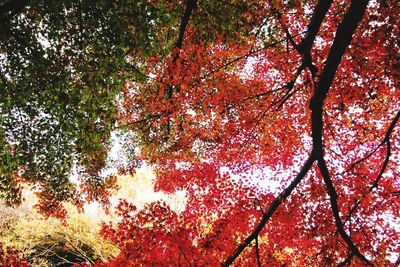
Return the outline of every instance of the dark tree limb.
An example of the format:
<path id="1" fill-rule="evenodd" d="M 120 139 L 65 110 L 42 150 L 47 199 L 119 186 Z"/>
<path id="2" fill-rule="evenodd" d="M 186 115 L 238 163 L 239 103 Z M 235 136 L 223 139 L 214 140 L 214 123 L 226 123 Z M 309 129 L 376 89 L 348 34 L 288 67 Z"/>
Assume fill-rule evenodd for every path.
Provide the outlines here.
<path id="1" fill-rule="evenodd" d="M 191 15 L 196 5 L 196 0 L 187 0 L 186 7 L 183 15 L 181 19 L 178 36 L 178 38 L 176 42 L 174 47 L 178 49 L 178 51 L 173 51 L 173 56 L 172 60 L 174 64 L 178 59 L 180 50 L 182 48 L 183 44 L 184 35 Z M 172 87 L 171 85 L 168 91 L 168 97 L 171 98 L 172 96 Z M 171 76 L 170 69 L 169 71 L 169 75 Z"/>
<path id="2" fill-rule="evenodd" d="M 303 56 L 303 60 L 302 65 L 298 68 L 302 70 L 305 68 L 309 68 L 313 77 L 317 74 L 317 68 L 313 65 L 311 55 L 311 49 L 315 39 L 320 29 L 321 24 L 325 18 L 327 13 L 333 2 L 333 0 L 320 0 L 315 7 L 313 14 L 307 27 L 306 35 L 303 37 L 299 45 L 295 42 L 288 29 L 285 29 L 286 34 L 288 39 L 293 47 L 297 51 Z"/>
<path id="3" fill-rule="evenodd" d="M 321 25 L 333 1 L 334 0 L 320 0 L 315 7 L 314 10 L 313 14 L 307 27 L 307 31 L 304 38 L 302 40 L 298 47 L 300 49 L 301 53 L 310 53 L 311 48 L 318 33 Z"/>
<path id="4" fill-rule="evenodd" d="M 400 252 L 399 254 L 394 266 L 400 266 Z"/>
<path id="5" fill-rule="evenodd" d="M 314 80 L 318 70 L 315 66 L 312 61 L 311 54 L 311 49 L 317 34 L 318 34 L 321 25 L 333 1 L 334 0 L 320 0 L 315 7 L 313 14 L 309 23 L 307 29 L 306 33 L 300 44 L 296 43 L 293 37 L 290 33 L 288 28 L 285 25 L 281 24 L 285 32 L 286 36 L 286 41 L 290 43 L 298 53 L 302 55 L 302 63 L 298 68 L 296 72 L 296 77 L 294 80 L 301 74 L 303 70 L 307 68 L 309 69 Z M 287 94 L 284 98 L 279 108 L 296 92 L 289 90 Z M 278 20 L 281 16 L 279 10 L 274 10 L 277 14 Z M 294 82 L 292 86 L 294 86 Z"/>
<path id="6" fill-rule="evenodd" d="M 385 145 L 388 140 L 389 142 L 390 136 L 395 126 L 400 118 L 400 109 L 392 121 L 386 133 L 384 138 L 380 144 L 373 150 L 368 154 L 362 158 L 351 164 L 349 168 L 348 168 L 344 171 L 340 173 L 339 174 L 339 175 L 344 174 L 352 170 L 359 164 L 365 161 L 369 158 L 380 148 L 384 145 Z"/>
<path id="7" fill-rule="evenodd" d="M 258 267 L 262 267 L 260 257 L 259 248 L 258 235 L 255 239 L 255 247 L 257 262 Z"/>
<path id="8" fill-rule="evenodd" d="M 332 45 L 329 52 L 324 68 L 321 73 L 319 81 L 315 88 L 313 97 L 312 97 L 310 105 L 312 112 L 311 118 L 312 122 L 312 126 L 313 148 L 315 155 L 318 159 L 322 159 L 323 155 L 323 145 L 322 141 L 323 123 L 323 104 L 342 58 L 346 49 L 349 45 L 352 39 L 353 34 L 362 18 L 369 0 L 352 0 L 350 6 L 339 25 Z"/>
<path id="9" fill-rule="evenodd" d="M 342 175 L 349 172 L 354 169 L 357 165 L 365 161 L 373 155 L 383 144 L 381 143 L 373 150 L 368 154 L 362 158 L 358 160 L 352 164 L 345 170 L 335 175 Z"/>
<path id="10" fill-rule="evenodd" d="M 315 88 L 314 93 L 310 106 L 312 110 L 312 126 L 313 152 L 318 162 L 318 166 L 320 170 L 327 188 L 330 199 L 331 208 L 334 217 L 337 230 L 353 254 L 369 266 L 370 263 L 355 245 L 345 231 L 339 213 L 339 208 L 337 202 L 338 197 L 334 186 L 331 180 L 327 166 L 323 156 L 323 104 L 331 85 L 342 58 L 346 49 L 350 44 L 353 35 L 358 25 L 362 18 L 369 0 L 352 0 L 350 6 L 339 25 L 324 68 L 321 74 L 319 82 Z"/>
<path id="11" fill-rule="evenodd" d="M 385 137 L 383 141 L 382 142 L 383 145 L 384 143 L 389 141 L 390 139 L 390 137 L 394 129 L 394 128 L 399 120 L 400 118 L 400 110 L 399 110 L 396 115 L 394 119 L 392 121 L 385 135 Z"/>
<path id="12" fill-rule="evenodd" d="M 322 140 L 323 124 L 323 103 L 326 97 L 344 52 L 351 42 L 353 34 L 362 18 L 369 0 L 353 0 L 347 12 L 339 25 L 325 65 L 318 83 L 314 91 L 314 95 L 310 105 L 312 112 L 311 118 L 312 124 L 313 149 L 312 153 L 299 173 L 289 186 L 272 202 L 268 209 L 264 214 L 260 222 L 253 231 L 236 249 L 233 253 L 221 266 L 229 266 L 258 235 L 275 211 L 280 205 L 290 194 L 307 173 L 313 164 L 314 160 L 318 160 L 318 164 L 321 170 L 325 173 L 327 170 L 325 162 L 323 158 L 323 144 Z M 303 53 L 310 49 L 321 24 L 330 6 L 329 1 L 321 1 L 317 6 L 314 14 L 309 26 L 309 31 L 313 32 L 304 38 L 305 41 L 301 44 L 303 48 Z M 343 228 L 343 225 L 339 217 L 337 221 L 338 230 L 354 254 L 365 262 L 369 264 L 369 261 L 360 253 L 358 249 L 348 237 Z M 336 199 L 331 197 L 332 209 L 336 218 L 336 212 L 337 206 Z M 334 188 L 330 190 L 333 197 L 334 197 L 336 192 Z M 329 184 L 328 179 L 324 180 Z M 329 174 L 324 176 L 329 178 Z"/>
<path id="13" fill-rule="evenodd" d="M 386 144 L 386 155 L 379 173 L 373 183 L 368 190 L 369 191 L 365 194 L 364 194 L 363 198 L 356 201 L 354 205 L 350 210 L 344 222 L 345 223 L 350 220 L 350 218 L 355 211 L 361 203 L 368 193 L 372 192 L 373 189 L 378 187 L 380 179 L 381 179 L 388 165 L 391 154 L 391 148 L 390 137 L 400 117 L 400 109 L 392 121 L 385 135 L 384 139 L 381 143 L 374 151 L 375 151 L 383 145 Z"/>
<path id="14" fill-rule="evenodd" d="M 187 2 L 184 14 L 181 19 L 180 27 L 179 30 L 178 39 L 175 45 L 175 47 L 181 49 L 182 47 L 184 34 L 192 12 L 196 5 L 196 0 L 187 0 Z"/>
<path id="15" fill-rule="evenodd" d="M 259 234 L 271 217 L 276 210 L 283 202 L 292 192 L 305 176 L 311 168 L 314 161 L 314 158 L 311 154 L 303 166 L 300 171 L 285 190 L 284 190 L 275 198 L 266 211 L 263 215 L 261 220 L 250 235 L 240 244 L 238 246 L 232 254 L 231 256 L 226 259 L 222 266 L 228 266 L 232 264 L 236 259 L 251 242 L 257 238 Z"/>
<path id="16" fill-rule="evenodd" d="M 328 190 L 328 194 L 330 199 L 330 203 L 333 214 L 335 220 L 335 224 L 338 232 L 345 242 L 350 249 L 353 254 L 363 261 L 366 265 L 371 265 L 368 259 L 366 259 L 364 255 L 360 252 L 356 245 L 354 244 L 349 236 L 344 229 L 344 226 L 339 214 L 339 209 L 337 201 L 338 197 L 336 190 L 334 186 L 330 177 L 329 172 L 325 160 L 322 158 L 318 160 L 318 166 L 321 172 L 324 181 Z"/>
<path id="17" fill-rule="evenodd" d="M 181 253 L 184 257 L 185 261 L 189 264 L 190 267 L 192 267 L 192 265 L 190 261 L 189 260 L 181 247 L 180 245 L 179 248 L 179 249 Z"/>
<path id="18" fill-rule="evenodd" d="M 182 48 L 184 35 L 187 26 L 192 12 L 196 5 L 196 0 L 187 0 L 185 10 L 181 20 L 178 37 L 175 47 L 178 51 L 173 51 L 173 56 L 172 61 L 174 66 L 179 57 L 180 49 Z M 168 99 L 171 99 L 173 95 L 174 87 L 171 83 L 166 89 L 166 95 Z M 169 118 L 167 121 L 167 136 L 170 136 L 171 122 Z M 172 80 L 173 76 L 171 70 L 172 69 L 168 69 L 168 74 L 170 79 Z M 179 87 L 175 89 L 177 89 L 177 91 L 179 91 Z"/>

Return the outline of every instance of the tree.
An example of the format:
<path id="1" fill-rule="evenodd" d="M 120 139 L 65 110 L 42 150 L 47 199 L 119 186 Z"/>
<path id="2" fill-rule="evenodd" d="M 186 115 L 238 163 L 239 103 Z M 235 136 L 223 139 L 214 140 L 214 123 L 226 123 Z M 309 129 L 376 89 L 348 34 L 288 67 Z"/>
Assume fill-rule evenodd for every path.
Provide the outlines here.
<path id="1" fill-rule="evenodd" d="M 122 220 L 116 228 L 109 225 L 105 227 L 105 234 L 121 246 L 123 252 L 116 262 L 134 265 L 139 263 L 177 265 L 229 265 L 235 262 L 240 266 L 292 264 L 297 265 L 381 265 L 396 261 L 399 252 L 398 211 L 398 143 L 399 97 L 397 88 L 399 84 L 398 31 L 396 13 L 400 5 L 392 1 L 371 2 L 367 1 L 317 1 L 312 3 L 297 1 L 267 1 L 253 4 L 262 6 L 262 11 L 241 10 L 243 18 L 254 14 L 257 27 L 246 28 L 249 24 L 234 29 L 235 38 L 219 34 L 209 38 L 202 36 L 203 30 L 198 18 L 209 21 L 200 15 L 207 10 L 206 4 L 199 1 L 189 16 L 184 13 L 180 31 L 185 36 L 182 45 L 178 41 L 169 58 L 153 58 L 146 73 L 150 78 L 143 83 L 132 82 L 126 84 L 123 92 L 124 108 L 121 115 L 123 123 L 136 132 L 142 147 L 142 157 L 153 164 L 158 171 L 157 188 L 165 191 L 186 190 L 188 199 L 186 211 L 175 215 L 162 205 L 153 204 L 143 211 L 135 212 L 135 207 L 124 204 L 120 207 Z M 279 194 L 265 186 L 260 190 L 261 183 L 279 183 Z M 191 1 L 186 1 L 186 10 L 190 9 Z M 243 178 L 231 179 L 232 174 Z M 235 1 L 223 4 L 236 5 Z"/>
<path id="2" fill-rule="evenodd" d="M 157 172 L 156 189 L 168 192 L 184 189 L 187 193 L 186 210 L 178 215 L 161 203 L 152 203 L 142 210 L 123 200 L 119 207 L 121 221 L 117 224 L 105 224 L 102 234 L 118 245 L 122 252 L 115 260 L 98 265 L 122 266 L 149 265 L 227 266 L 233 264 L 240 266 L 309 265 L 396 265 L 400 262 L 399 231 L 399 117 L 399 18 L 400 4 L 396 0 L 308 1 L 156 1 L 140 1 L 143 8 L 137 15 L 150 32 L 134 31 L 152 47 L 147 50 L 124 43 L 126 57 L 121 53 L 123 85 L 118 96 L 117 116 L 119 129 L 129 131 L 134 137 L 130 142 L 141 149 L 138 158 L 150 164 Z M 120 172 L 132 172 L 135 164 L 123 168 Z M 96 193 L 99 188 L 91 187 L 89 191 Z"/>
<path id="3" fill-rule="evenodd" d="M 112 185 L 113 177 L 102 177 L 101 172 L 106 163 L 110 134 L 116 123 L 116 95 L 120 91 L 128 73 L 131 78 L 140 72 L 141 58 L 149 54 L 162 55 L 169 42 L 158 42 L 166 37 L 158 33 L 160 25 L 168 25 L 174 21 L 174 12 L 166 13 L 165 6 L 146 5 L 146 1 L 124 1 L 113 3 L 108 1 L 26 1 L 6 0 L 0 2 L 0 20 L 2 26 L 0 30 L 0 88 L 1 98 L 0 143 L 1 151 L 0 184 L 1 198 L 11 205 L 21 203 L 21 183 L 27 183 L 34 187 L 42 201 L 38 206 L 43 212 L 61 217 L 65 216 L 65 211 L 62 207 L 61 201 L 72 201 L 81 204 L 83 195 L 87 200 L 107 201 L 108 187 Z M 79 175 L 78 187 L 70 181 L 69 177 L 75 172 Z M 126 62 L 126 56 L 131 51 L 137 51 L 134 61 Z"/>

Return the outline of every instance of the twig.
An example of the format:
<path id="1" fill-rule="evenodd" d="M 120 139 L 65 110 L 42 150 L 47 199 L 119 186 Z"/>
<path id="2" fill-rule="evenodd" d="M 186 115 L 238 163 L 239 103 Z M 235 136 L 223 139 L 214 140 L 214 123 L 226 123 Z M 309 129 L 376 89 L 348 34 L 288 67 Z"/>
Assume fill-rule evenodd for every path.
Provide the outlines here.
<path id="1" fill-rule="evenodd" d="M 259 267 L 263 266 L 261 265 L 260 256 L 259 250 L 258 235 L 255 239 L 255 248 L 256 252 L 257 262 L 258 267 Z"/>

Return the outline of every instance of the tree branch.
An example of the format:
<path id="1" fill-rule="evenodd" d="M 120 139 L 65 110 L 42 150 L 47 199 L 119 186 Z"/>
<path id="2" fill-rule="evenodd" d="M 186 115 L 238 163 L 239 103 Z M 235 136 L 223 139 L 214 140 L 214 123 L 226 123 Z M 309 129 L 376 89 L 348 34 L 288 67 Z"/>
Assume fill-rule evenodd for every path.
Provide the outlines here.
<path id="1" fill-rule="evenodd" d="M 399 254 L 394 266 L 399 266 L 400 264 L 400 252 Z"/>
<path id="2" fill-rule="evenodd" d="M 262 266 L 261 263 L 259 249 L 258 235 L 255 239 L 255 247 L 257 262 L 258 267 L 261 267 Z"/>
<path id="3" fill-rule="evenodd" d="M 117 126 L 116 128 L 124 128 L 132 125 L 144 123 L 150 121 L 156 120 L 161 118 L 162 117 L 166 114 L 166 111 L 161 112 L 163 113 L 151 115 L 145 118 L 130 122 L 127 123 L 122 125 Z"/>
<path id="4" fill-rule="evenodd" d="M 187 0 L 185 11 L 183 16 L 182 17 L 179 30 L 178 38 L 176 43 L 174 47 L 178 49 L 177 51 L 173 51 L 173 56 L 172 61 L 174 66 L 179 57 L 180 50 L 182 47 L 184 35 L 188 23 L 193 10 L 196 5 L 196 0 Z M 167 87 L 166 94 L 169 100 L 170 99 L 171 99 L 173 95 L 173 91 L 174 87 L 172 84 Z M 168 137 L 170 134 L 171 122 L 168 118 L 167 123 L 167 133 Z M 168 72 L 169 77 L 172 81 L 173 76 L 170 68 L 169 67 Z"/>
<path id="5" fill-rule="evenodd" d="M 262 219 L 249 236 L 240 244 L 238 246 L 232 254 L 231 256 L 226 259 L 222 266 L 228 266 L 232 264 L 235 260 L 251 242 L 257 238 L 259 234 L 271 217 L 275 211 L 292 192 L 305 176 L 311 168 L 314 161 L 314 156 L 310 155 L 303 166 L 300 171 L 287 188 L 282 191 L 274 200 L 270 205 L 267 210 L 263 215 Z"/>
<path id="6" fill-rule="evenodd" d="M 338 26 L 332 46 L 331 46 L 325 66 L 321 74 L 320 79 L 314 91 L 314 95 L 311 100 L 310 106 L 312 111 L 311 117 L 312 123 L 313 153 L 318 161 L 318 166 L 320 170 L 327 188 L 330 199 L 332 212 L 335 219 L 336 228 L 343 239 L 354 255 L 361 259 L 365 263 L 369 265 L 371 264 L 361 253 L 344 230 L 344 227 L 339 214 L 339 208 L 337 202 L 337 194 L 334 186 L 331 180 L 327 166 L 323 156 L 323 104 L 331 85 L 342 58 L 346 49 L 350 44 L 353 35 L 358 25 L 362 18 L 369 0 L 352 0 L 349 8 L 345 14 L 341 22 Z M 302 47 L 312 47 L 305 40 Z"/>
<path id="7" fill-rule="evenodd" d="M 299 173 L 289 186 L 272 202 L 268 209 L 264 214 L 261 221 L 253 231 L 236 249 L 233 253 L 221 266 L 229 266 L 258 235 L 272 215 L 280 205 L 291 193 L 297 185 L 307 173 L 315 159 L 318 159 L 322 169 L 324 165 L 322 139 L 323 121 L 322 116 L 323 108 L 323 104 L 345 50 L 352 40 L 352 36 L 361 20 L 369 0 L 353 0 L 343 19 L 339 25 L 324 68 L 319 81 L 314 91 L 314 96 L 311 101 L 312 117 L 311 115 L 312 125 L 313 149 L 312 153 Z M 312 19 L 308 28 L 313 32 L 306 36 L 301 44 L 304 54 L 310 50 L 320 25 L 330 6 L 329 1 L 320 1 L 317 5 Z M 346 243 L 357 253 L 354 254 L 364 259 L 369 263 L 362 255 L 351 241 L 346 237 Z M 345 237 L 348 235 L 343 231 L 343 226 L 339 218 L 337 225 L 340 229 L 341 234 Z M 332 199 L 332 205 L 335 206 L 335 199 Z"/>
<path id="8" fill-rule="evenodd" d="M 396 115 L 394 119 L 392 121 L 386 133 L 384 140 L 383 139 L 382 144 L 384 144 L 384 143 L 389 141 L 391 133 L 393 132 L 393 130 L 400 118 L 400 110 L 399 110 Z"/>
<path id="9" fill-rule="evenodd" d="M 354 212 L 356 210 L 368 193 L 372 192 L 374 188 L 378 187 L 379 183 L 380 180 L 388 165 L 391 154 L 391 149 L 390 136 L 392 132 L 400 117 L 400 109 L 392 121 L 385 135 L 385 137 L 381 144 L 374 150 L 375 152 L 379 148 L 384 144 L 386 144 L 386 155 L 384 160 L 380 171 L 377 177 L 369 188 L 367 193 L 363 195 L 362 199 L 357 200 L 353 207 L 350 210 L 344 222 L 345 223 L 350 220 L 350 218 Z"/>
<path id="10" fill-rule="evenodd" d="M 333 1 L 334 0 L 320 0 L 315 7 L 314 10 L 313 14 L 307 27 L 307 32 L 301 42 L 298 46 L 301 51 L 301 53 L 310 53 L 311 48 L 318 33 L 321 25 Z"/>
<path id="11" fill-rule="evenodd" d="M 368 265 L 371 265 L 368 259 L 366 259 L 352 241 L 351 239 L 345 231 L 344 226 L 341 220 L 339 213 L 339 209 L 337 201 L 338 197 L 337 193 L 330 177 L 328 169 L 325 160 L 322 158 L 318 160 L 318 166 L 321 172 L 324 181 L 328 190 L 328 194 L 330 199 L 331 207 L 335 221 L 336 227 L 338 232 L 345 242 L 350 249 L 352 253 Z"/>
<path id="12" fill-rule="evenodd" d="M 181 49 L 182 47 L 184 34 L 186 30 L 187 25 L 192 12 L 196 5 L 196 0 L 187 0 L 186 8 L 183 16 L 182 17 L 180 25 L 178 39 L 175 45 L 175 47 Z"/>
<path id="13" fill-rule="evenodd" d="M 197 79 L 192 83 L 192 85 L 196 82 L 198 82 L 208 77 L 222 69 L 223 69 L 241 60 L 250 56 L 251 55 L 256 54 L 266 49 L 277 45 L 282 43 L 286 41 L 286 38 L 273 42 L 265 45 L 255 50 L 251 49 L 245 54 L 241 56 L 239 56 L 215 68 L 204 74 Z M 292 36 L 294 37 L 299 36 L 307 32 L 305 31 Z M 264 95 L 269 93 L 268 92 L 260 94 L 260 95 Z M 287 85 L 283 86 L 286 87 Z"/>
<path id="14" fill-rule="evenodd" d="M 282 23 L 280 23 L 286 34 L 286 41 L 289 41 L 290 43 L 298 53 L 302 55 L 302 63 L 298 68 L 296 72 L 296 79 L 295 77 L 294 82 L 306 67 L 309 69 L 314 80 L 315 77 L 318 70 L 315 66 L 312 61 L 311 54 L 311 49 L 317 34 L 318 33 L 323 20 L 325 17 L 333 1 L 331 0 L 321 0 L 316 5 L 311 19 L 307 27 L 306 34 L 299 45 L 295 42 L 293 37 L 290 33 L 288 28 Z M 282 102 L 278 108 L 278 109 L 296 92 L 294 91 L 288 90 L 287 94 L 282 100 Z M 278 19 L 281 17 L 280 11 L 274 8 Z"/>
<path id="15" fill-rule="evenodd" d="M 333 43 L 331 47 L 323 70 L 318 83 L 314 91 L 314 95 L 311 100 L 310 106 L 312 111 L 311 119 L 312 123 L 313 151 L 318 159 L 322 159 L 323 155 L 322 133 L 323 129 L 323 103 L 327 95 L 329 89 L 332 83 L 337 70 L 346 49 L 349 45 L 352 39 L 353 34 L 362 18 L 369 0 L 352 0 L 350 6 L 338 27 Z"/>
<path id="16" fill-rule="evenodd" d="M 184 252 L 181 246 L 180 245 L 178 246 L 181 253 L 184 257 L 184 258 L 189 265 L 191 267 L 192 267 L 192 264 L 191 263 Z"/>
<path id="17" fill-rule="evenodd" d="M 303 57 L 302 64 L 299 68 L 302 71 L 305 67 L 309 68 L 313 77 L 317 74 L 317 68 L 312 64 L 311 53 L 311 49 L 317 34 L 318 34 L 321 25 L 329 9 L 332 4 L 333 0 L 320 0 L 315 7 L 313 14 L 307 27 L 306 33 L 300 44 L 296 44 L 292 36 L 287 28 L 284 28 L 288 39 L 292 45 Z"/>

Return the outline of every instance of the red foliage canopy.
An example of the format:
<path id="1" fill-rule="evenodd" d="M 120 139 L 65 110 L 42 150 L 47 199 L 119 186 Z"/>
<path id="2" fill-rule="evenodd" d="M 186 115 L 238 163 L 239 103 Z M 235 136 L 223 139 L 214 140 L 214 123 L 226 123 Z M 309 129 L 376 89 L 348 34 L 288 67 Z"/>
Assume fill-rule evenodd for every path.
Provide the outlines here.
<path id="1" fill-rule="evenodd" d="M 8 267 L 27 267 L 29 266 L 28 262 L 21 257 L 19 251 L 15 250 L 15 249 L 3 246 L 4 245 L 0 243 L 0 262 L 1 266 Z"/>
<path id="2" fill-rule="evenodd" d="M 186 209 L 178 215 L 163 203 L 153 203 L 138 212 L 132 204 L 123 201 L 119 207 L 121 221 L 116 225 L 104 225 L 103 235 L 121 248 L 120 256 L 107 264 L 111 266 L 227 266 L 233 263 L 239 266 L 314 265 L 394 265 L 400 261 L 399 194 L 400 190 L 399 173 L 400 139 L 398 123 L 400 115 L 400 74 L 399 21 L 400 3 L 396 0 L 370 1 L 366 0 L 338 1 L 250 1 L 247 9 L 240 13 L 248 23 L 215 35 L 210 37 L 201 30 L 214 14 L 200 23 L 198 16 L 205 8 L 205 3 L 188 0 L 181 22 L 177 42 L 169 57 L 153 57 L 143 63 L 145 82 L 128 81 L 122 94 L 123 104 L 119 120 L 135 133 L 141 144 L 141 159 L 151 163 L 157 173 L 156 188 L 168 192 L 184 189 L 187 193 Z M 226 1 L 233 8 L 239 8 L 237 1 Z M 180 1 L 172 1 L 171 5 L 179 5 Z"/>

